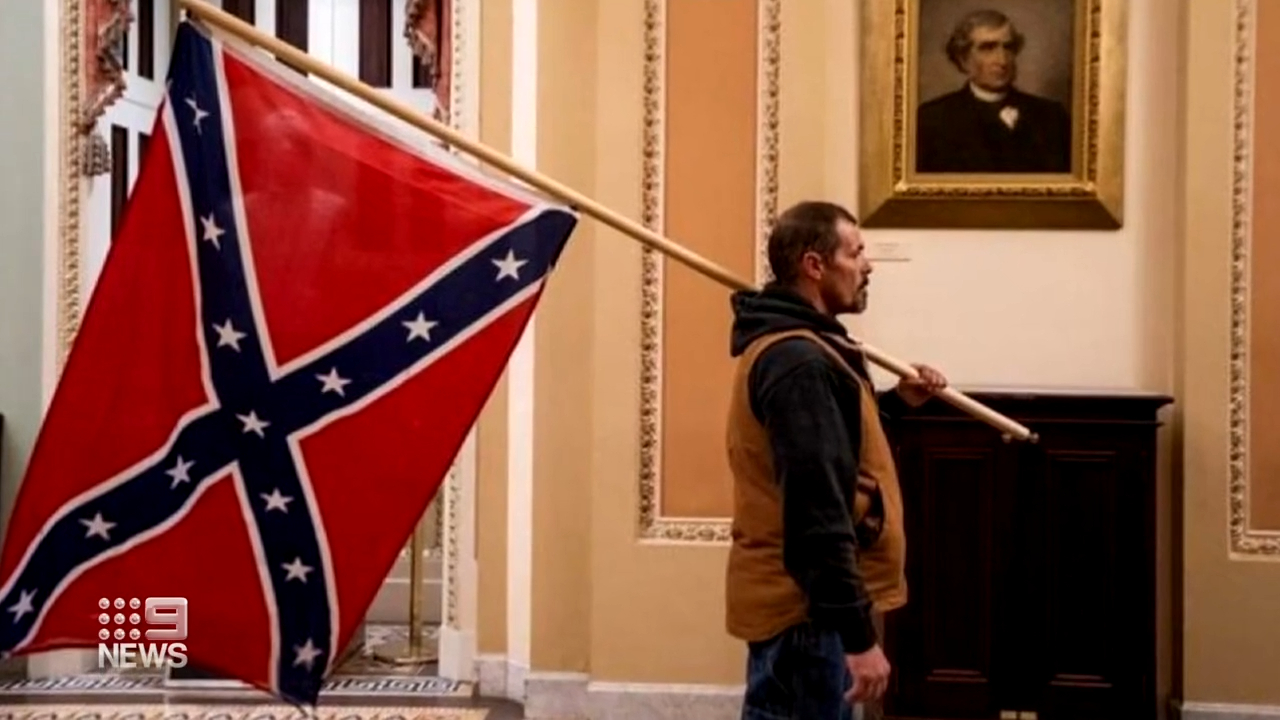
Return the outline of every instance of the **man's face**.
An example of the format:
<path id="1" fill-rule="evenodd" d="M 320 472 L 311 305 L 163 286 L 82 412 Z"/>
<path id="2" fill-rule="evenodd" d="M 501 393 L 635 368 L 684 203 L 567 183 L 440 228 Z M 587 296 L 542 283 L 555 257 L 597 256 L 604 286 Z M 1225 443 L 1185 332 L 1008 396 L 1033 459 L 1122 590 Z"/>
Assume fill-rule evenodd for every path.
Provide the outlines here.
<path id="1" fill-rule="evenodd" d="M 1012 26 L 1006 25 L 1002 27 L 977 27 L 971 32 L 972 47 L 964 63 L 971 82 L 982 89 L 998 92 L 1006 90 L 1016 79 L 1016 58 Z"/>
<path id="2" fill-rule="evenodd" d="M 832 256 L 826 263 L 819 284 L 819 290 L 829 314 L 861 313 L 867 308 L 869 276 L 872 270 L 860 232 L 854 224 L 842 220 L 837 225 L 837 233 L 841 241 Z"/>

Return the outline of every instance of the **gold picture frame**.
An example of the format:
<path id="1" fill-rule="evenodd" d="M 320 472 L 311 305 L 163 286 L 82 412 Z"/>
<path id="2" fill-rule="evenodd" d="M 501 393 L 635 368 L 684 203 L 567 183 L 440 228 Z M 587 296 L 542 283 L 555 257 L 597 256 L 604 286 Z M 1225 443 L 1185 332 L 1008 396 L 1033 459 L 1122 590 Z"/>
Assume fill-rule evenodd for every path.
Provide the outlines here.
<path id="1" fill-rule="evenodd" d="M 1117 229 L 1123 225 L 1128 0 L 1050 0 L 1045 4 L 1013 0 L 866 0 L 862 5 L 859 203 L 862 224 L 868 227 L 998 229 Z M 1064 99 L 1069 121 L 1069 172 L 991 171 L 990 155 L 960 152 L 948 156 L 951 166 L 937 160 L 939 152 L 929 151 L 930 173 L 917 172 L 921 86 L 928 86 L 938 98 L 941 86 L 958 100 L 967 81 L 947 59 L 946 39 L 959 30 L 966 15 L 974 9 L 1002 10 L 1029 49 L 1035 44 L 1037 30 L 1058 40 L 1038 46 L 1038 75 Z M 950 133 L 965 125 L 958 114 Z M 935 170 L 940 167 L 970 168 L 951 172 Z M 1031 98 L 1042 106 L 1053 104 L 1042 99 Z M 939 128 L 926 117 L 926 128 Z M 929 149 L 941 144 L 930 137 Z M 1060 67 L 1069 58 L 1069 73 Z M 1042 16 L 1055 11 L 1060 18 Z M 1053 56 L 1043 45 L 1057 49 Z"/>

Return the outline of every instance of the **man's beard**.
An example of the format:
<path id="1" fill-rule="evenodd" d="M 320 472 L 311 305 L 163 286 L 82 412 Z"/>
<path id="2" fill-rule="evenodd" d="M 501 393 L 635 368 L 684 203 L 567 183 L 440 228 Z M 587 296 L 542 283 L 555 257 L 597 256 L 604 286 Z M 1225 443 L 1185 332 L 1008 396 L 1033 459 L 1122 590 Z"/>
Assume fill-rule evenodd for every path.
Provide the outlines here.
<path id="1" fill-rule="evenodd" d="M 858 313 L 863 312 L 867 307 L 869 299 L 869 293 L 868 291 L 869 281 L 864 281 L 855 294 L 852 304 L 851 312 Z"/>

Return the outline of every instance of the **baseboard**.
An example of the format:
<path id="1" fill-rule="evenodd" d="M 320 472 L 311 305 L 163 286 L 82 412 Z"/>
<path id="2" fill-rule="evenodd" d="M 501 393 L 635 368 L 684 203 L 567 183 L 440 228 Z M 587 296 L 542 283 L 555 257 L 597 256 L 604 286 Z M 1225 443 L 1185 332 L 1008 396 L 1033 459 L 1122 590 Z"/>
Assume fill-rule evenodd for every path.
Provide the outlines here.
<path id="1" fill-rule="evenodd" d="M 737 720 L 741 717 L 744 689 L 742 685 L 675 684 L 602 682 L 591 682 L 587 686 L 588 717 L 592 720 L 639 720 L 653 718 L 668 720 Z"/>
<path id="2" fill-rule="evenodd" d="M 588 693 L 589 677 L 586 673 L 531 671 L 526 675 L 525 686 L 524 717 L 531 719 L 553 718 L 557 720 L 586 718 L 591 717 L 588 704 Z"/>
<path id="3" fill-rule="evenodd" d="M 684 684 L 634 683 L 591 681 L 585 673 L 548 673 L 530 672 L 526 684 L 525 717 L 530 719 L 619 720 L 740 720 L 743 686 Z"/>
<path id="4" fill-rule="evenodd" d="M 438 671 L 441 677 L 460 681 L 475 682 L 477 668 L 476 653 L 476 638 L 474 632 L 461 630 L 444 625 L 439 631 L 439 659 Z"/>
<path id="5" fill-rule="evenodd" d="M 87 673 L 96 667 L 98 661 L 96 651 L 91 649 L 64 649 L 36 653 L 26 656 L 27 677 L 31 679 L 46 679 Z"/>
<path id="6" fill-rule="evenodd" d="M 1280 716 L 1280 706 L 1224 703 L 1192 702 L 1182 702 L 1179 707 L 1180 716 L 1181 720 L 1277 720 Z"/>
<path id="7" fill-rule="evenodd" d="M 528 671 L 527 666 L 509 661 L 505 654 L 477 654 L 475 660 L 475 670 L 474 674 L 477 679 L 477 692 L 482 697 L 509 699 L 521 703 L 525 702 L 525 684 Z"/>
<path id="8" fill-rule="evenodd" d="M 533 720 L 658 720 L 739 720 L 744 689 L 742 685 L 677 684 L 592 681 L 587 673 L 530 671 L 526 666 L 510 662 L 503 654 L 479 654 L 475 661 L 475 675 L 478 679 L 478 693 L 481 697 L 509 699 L 524 704 L 524 717 Z"/>

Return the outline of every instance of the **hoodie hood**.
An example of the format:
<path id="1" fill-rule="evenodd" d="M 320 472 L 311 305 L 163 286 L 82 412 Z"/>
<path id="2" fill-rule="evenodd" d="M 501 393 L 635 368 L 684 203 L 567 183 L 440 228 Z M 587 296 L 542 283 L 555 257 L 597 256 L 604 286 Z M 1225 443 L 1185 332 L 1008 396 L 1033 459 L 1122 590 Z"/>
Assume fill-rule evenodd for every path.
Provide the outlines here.
<path id="1" fill-rule="evenodd" d="M 741 291 L 731 294 L 731 305 L 734 317 L 731 333 L 731 356 L 736 357 L 742 354 L 753 341 L 767 334 L 799 329 L 806 329 L 821 333 L 832 333 L 847 338 L 847 330 L 838 320 L 817 311 L 805 298 L 794 292 L 776 285 L 771 284 L 758 291 Z"/>

